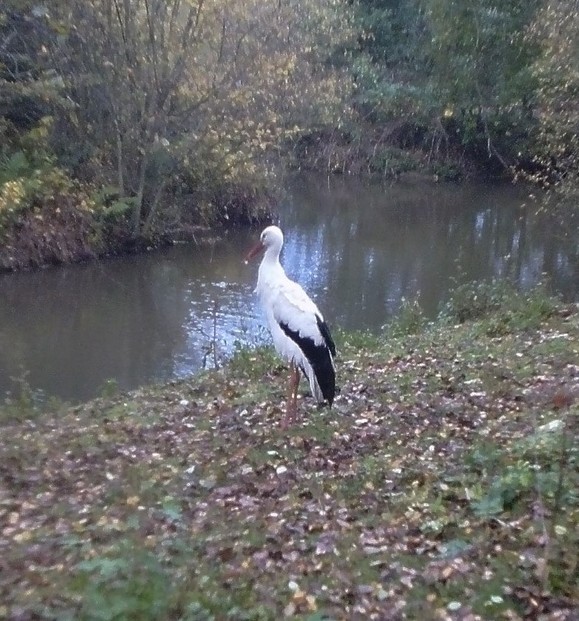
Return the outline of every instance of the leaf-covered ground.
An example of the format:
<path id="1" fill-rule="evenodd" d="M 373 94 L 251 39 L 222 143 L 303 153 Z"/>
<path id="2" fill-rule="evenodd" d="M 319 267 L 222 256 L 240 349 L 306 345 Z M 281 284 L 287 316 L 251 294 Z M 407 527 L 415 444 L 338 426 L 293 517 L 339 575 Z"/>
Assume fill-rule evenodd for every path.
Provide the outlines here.
<path id="1" fill-rule="evenodd" d="M 159 620 L 264 619 L 578 619 L 579 477 L 578 473 L 579 315 L 575 307 L 556 307 L 535 325 L 517 325 L 488 318 L 459 325 L 441 324 L 424 328 L 418 334 L 382 337 L 341 335 L 338 365 L 341 391 L 332 410 L 317 409 L 303 387 L 298 421 L 282 429 L 286 370 L 268 350 L 240 352 L 227 368 L 192 379 L 109 398 L 29 420 L 5 421 L 0 431 L 0 619 Z"/>

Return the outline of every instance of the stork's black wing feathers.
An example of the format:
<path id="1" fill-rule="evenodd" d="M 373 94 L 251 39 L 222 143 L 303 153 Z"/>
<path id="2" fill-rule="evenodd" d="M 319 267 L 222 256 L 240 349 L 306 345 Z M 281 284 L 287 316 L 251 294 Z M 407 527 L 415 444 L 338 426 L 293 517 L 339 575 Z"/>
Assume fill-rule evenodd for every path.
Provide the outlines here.
<path id="1" fill-rule="evenodd" d="M 326 323 L 320 316 L 316 314 L 316 321 L 321 334 L 333 358 L 336 356 L 336 351 L 335 344 L 333 340 L 328 327 Z"/>
<path id="2" fill-rule="evenodd" d="M 331 407 L 335 394 L 335 371 L 332 357 L 335 351 L 335 347 L 326 325 L 325 330 L 329 338 L 329 343 L 324 333 L 324 343 L 317 345 L 312 338 L 301 336 L 299 332 L 291 329 L 287 323 L 279 322 L 280 327 L 285 334 L 296 343 L 307 359 L 312 367 L 318 384 L 324 398 Z M 320 322 L 316 315 L 319 326 Z"/>

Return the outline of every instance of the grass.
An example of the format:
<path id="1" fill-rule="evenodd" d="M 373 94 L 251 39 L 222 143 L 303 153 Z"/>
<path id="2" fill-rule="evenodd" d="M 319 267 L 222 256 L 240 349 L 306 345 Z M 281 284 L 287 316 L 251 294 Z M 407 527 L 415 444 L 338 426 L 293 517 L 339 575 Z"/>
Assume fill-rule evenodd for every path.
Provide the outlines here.
<path id="1" fill-rule="evenodd" d="M 149 387 L 124 395 L 112 393 L 83 405 L 42 414 L 25 399 L 21 410 L 14 399 L 0 415 L 0 619 L 146 620 L 400 619 L 574 618 L 578 602 L 579 490 L 578 409 L 579 313 L 533 292 L 508 296 L 494 293 L 467 318 L 464 301 L 448 308 L 438 322 L 428 325 L 412 303 L 400 320 L 379 335 L 337 333 L 340 393 L 332 410 L 318 410 L 303 388 L 299 418 L 287 431 L 281 428 L 286 370 L 268 348 L 240 349 L 226 368 L 164 386 Z"/>

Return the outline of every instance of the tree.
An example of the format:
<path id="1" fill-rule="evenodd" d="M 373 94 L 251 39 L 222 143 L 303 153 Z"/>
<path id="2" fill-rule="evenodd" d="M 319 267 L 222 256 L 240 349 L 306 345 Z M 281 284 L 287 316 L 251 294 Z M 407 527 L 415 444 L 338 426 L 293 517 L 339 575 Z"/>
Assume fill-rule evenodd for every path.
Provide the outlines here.
<path id="1" fill-rule="evenodd" d="M 294 1 L 283 3 L 263 3 L 257 0 L 94 0 L 73 0 L 70 4 L 68 35 L 52 50 L 52 57 L 76 110 L 59 127 L 61 155 L 79 169 L 97 168 L 130 210 L 132 237 L 148 236 L 170 185 L 173 194 L 183 184 L 196 193 L 196 203 L 212 202 L 212 188 L 254 180 L 263 155 L 294 131 L 300 107 L 323 115 L 336 101 L 337 80 L 333 79 L 330 70 L 314 65 L 320 44 L 330 33 L 339 36 L 339 23 L 333 16 L 332 2 Z"/>
<path id="2" fill-rule="evenodd" d="M 536 44 L 525 36 L 525 31 L 536 12 L 540 0 L 499 2 L 495 0 L 466 0 L 459 2 L 444 0 L 360 0 L 356 7 L 361 34 L 354 55 L 354 69 L 358 78 L 358 100 L 361 111 L 379 123 L 401 122 L 405 120 L 415 147 L 430 148 L 430 153 L 449 152 L 456 158 L 465 154 L 469 159 L 495 167 L 508 168 L 527 154 L 534 128 L 533 112 L 535 80 L 532 68 L 537 52 Z"/>
<path id="3" fill-rule="evenodd" d="M 533 94 L 537 85 L 531 68 L 537 53 L 536 47 L 525 35 L 526 29 L 534 17 L 539 4 L 538 0 L 512 0 L 508 2 L 493 0 L 465 0 L 461 2 L 448 2 L 444 0 L 422 0 L 430 33 L 431 81 L 436 91 L 446 122 L 457 134 L 461 142 L 481 159 L 485 158 L 498 160 L 506 169 L 518 160 L 528 144 L 532 125 Z"/>
<path id="4" fill-rule="evenodd" d="M 50 64 L 47 51 L 57 34 L 59 23 L 49 19 L 46 9 L 29 0 L 16 1 L 10 0 L 0 6 L 0 167 L 14 168 L 10 161 L 14 155 L 19 163 L 20 172 L 26 172 L 27 168 L 38 167 L 47 154 L 47 144 L 45 139 L 46 117 L 52 114 L 53 110 L 67 107 L 67 101 L 63 94 L 63 84 Z M 35 145 L 31 144 L 30 137 L 38 139 Z"/>
<path id="5" fill-rule="evenodd" d="M 549 190 L 550 208 L 555 208 L 566 215 L 573 213 L 579 216 L 579 97 L 579 75 L 577 71 L 579 64 L 579 2 L 575 0 L 555 0 L 545 5 L 538 15 L 528 36 L 541 46 L 541 54 L 533 67 L 539 86 L 537 90 L 537 114 L 540 128 L 534 160 L 537 166 L 533 178 Z"/>
<path id="6" fill-rule="evenodd" d="M 359 33 L 355 47 L 352 51 L 353 67 L 357 82 L 357 94 L 356 101 L 362 114 L 376 122 L 388 121 L 401 115 L 420 115 L 424 107 L 424 88 L 430 65 L 425 57 L 425 37 L 428 33 L 420 0 L 360 0 L 356 5 L 356 25 Z"/>

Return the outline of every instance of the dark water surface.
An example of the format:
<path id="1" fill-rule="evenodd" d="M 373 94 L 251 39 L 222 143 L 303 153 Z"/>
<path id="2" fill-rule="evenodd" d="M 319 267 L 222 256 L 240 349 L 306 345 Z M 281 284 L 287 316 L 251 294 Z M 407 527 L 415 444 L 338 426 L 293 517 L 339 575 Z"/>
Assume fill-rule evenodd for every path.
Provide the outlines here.
<path id="1" fill-rule="evenodd" d="M 302 177 L 290 184 L 287 199 L 279 206 L 280 223 L 287 237 L 282 259 L 287 271 L 314 297 L 332 326 L 377 330 L 395 314 L 403 298 L 418 299 L 429 316 L 435 316 L 456 281 L 509 276 L 525 288 L 536 283 L 546 274 L 553 290 L 571 301 L 579 298 L 578 233 L 562 238 L 546 219 L 523 207 L 527 192 L 512 186 L 491 187 L 482 185 L 446 186 L 423 183 L 400 183 L 391 187 L 347 178 Z M 12 387 L 11 378 L 28 371 L 28 383 L 35 388 L 71 401 L 96 396 L 106 380 L 115 379 L 124 390 L 189 374 L 215 362 L 210 343 L 216 341 L 220 359 L 233 349 L 235 342 L 250 343 L 266 339 L 261 313 L 252 294 L 257 272 L 257 263 L 245 267 L 241 260 L 259 231 L 237 231 L 211 247 L 179 246 L 158 252 L 97 263 L 0 276 L 0 396 Z"/>

